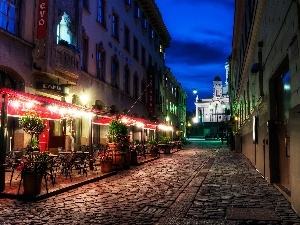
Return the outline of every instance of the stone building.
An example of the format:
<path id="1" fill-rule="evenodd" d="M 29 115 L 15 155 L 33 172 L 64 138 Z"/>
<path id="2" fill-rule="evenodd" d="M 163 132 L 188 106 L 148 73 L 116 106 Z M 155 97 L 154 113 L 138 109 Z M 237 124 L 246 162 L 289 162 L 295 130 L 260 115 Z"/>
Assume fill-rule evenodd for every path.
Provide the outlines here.
<path id="1" fill-rule="evenodd" d="M 162 107 L 156 107 L 161 104 L 160 99 L 163 94 L 162 82 L 164 78 L 165 60 L 165 48 L 169 47 L 171 38 L 162 18 L 161 14 L 154 0 L 147 1 L 139 0 L 100 0 L 96 1 L 82 0 L 70 0 L 60 1 L 56 0 L 18 1 L 2 0 L 0 4 L 0 85 L 2 101 L 1 116 L 1 160 L 4 161 L 6 149 L 20 149 L 27 144 L 22 131 L 18 126 L 18 117 L 30 110 L 39 113 L 47 121 L 47 130 L 40 136 L 41 149 L 46 150 L 57 149 L 58 147 L 67 148 L 106 142 L 107 126 L 93 122 L 99 118 L 119 114 L 126 115 L 136 119 L 149 120 L 157 118 L 163 121 Z M 130 131 L 133 139 L 140 138 L 141 128 L 131 126 Z M 145 134 L 153 136 L 155 131 L 153 127 Z M 20 100 L 22 105 L 14 108 Z"/>
<path id="2" fill-rule="evenodd" d="M 299 1 L 288 0 L 284 1 L 264 0 L 260 1 L 236 1 L 235 8 L 234 28 L 230 66 L 229 89 L 232 114 L 235 118 L 235 150 L 240 151 L 247 157 L 267 181 L 275 186 L 291 203 L 296 212 L 300 215 L 300 163 L 300 152 L 298 148 L 300 141 L 299 137 L 300 127 L 299 109 L 300 105 L 299 90 L 300 86 L 299 53 L 299 13 L 300 5 Z"/>

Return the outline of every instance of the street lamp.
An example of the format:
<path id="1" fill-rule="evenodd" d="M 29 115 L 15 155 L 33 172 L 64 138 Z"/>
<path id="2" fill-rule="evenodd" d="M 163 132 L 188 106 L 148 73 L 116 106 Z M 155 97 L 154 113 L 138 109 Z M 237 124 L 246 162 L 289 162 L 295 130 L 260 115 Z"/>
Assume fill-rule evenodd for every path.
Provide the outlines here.
<path id="1" fill-rule="evenodd" d="M 193 89 L 193 94 L 197 94 L 197 90 L 195 89 Z"/>

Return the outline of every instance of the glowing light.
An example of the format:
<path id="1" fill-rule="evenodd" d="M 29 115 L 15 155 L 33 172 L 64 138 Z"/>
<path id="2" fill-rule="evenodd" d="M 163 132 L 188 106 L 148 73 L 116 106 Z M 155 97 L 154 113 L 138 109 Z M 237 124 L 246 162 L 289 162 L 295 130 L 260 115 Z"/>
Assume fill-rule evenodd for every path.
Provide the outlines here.
<path id="1" fill-rule="evenodd" d="M 25 105 L 26 108 L 32 108 L 34 104 L 33 102 L 26 102 Z"/>
<path id="2" fill-rule="evenodd" d="M 121 120 L 123 123 L 128 124 L 129 123 L 129 119 L 125 117 L 124 116 Z"/>
<path id="3" fill-rule="evenodd" d="M 83 105 L 86 105 L 88 101 L 89 98 L 87 94 L 86 93 L 82 93 L 80 96 L 80 100 Z"/>
<path id="4" fill-rule="evenodd" d="M 20 106 L 20 102 L 18 101 L 12 101 L 12 107 L 17 108 Z"/>
<path id="5" fill-rule="evenodd" d="M 198 123 L 198 118 L 197 117 L 193 117 L 192 121 L 193 119 L 193 123 Z"/>
<path id="6" fill-rule="evenodd" d="M 145 126 L 144 125 L 142 122 L 141 122 L 136 122 L 136 126 L 140 128 Z"/>

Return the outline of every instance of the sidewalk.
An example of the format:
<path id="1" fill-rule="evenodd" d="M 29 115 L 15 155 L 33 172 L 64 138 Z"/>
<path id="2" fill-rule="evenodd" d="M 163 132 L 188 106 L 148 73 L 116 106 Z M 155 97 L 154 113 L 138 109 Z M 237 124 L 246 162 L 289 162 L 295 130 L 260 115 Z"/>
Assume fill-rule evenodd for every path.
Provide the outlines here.
<path id="1" fill-rule="evenodd" d="M 118 170 L 107 173 L 102 173 L 100 167 L 95 167 L 95 170 L 92 171 L 90 170 L 87 171 L 87 175 L 78 174 L 76 170 L 72 173 L 72 180 L 59 173 L 57 173 L 55 184 L 53 186 L 50 180 L 47 181 L 47 186 L 48 190 L 47 192 L 46 186 L 46 182 L 42 179 L 42 186 L 40 195 L 34 196 L 30 196 L 30 199 L 23 195 L 23 184 L 19 185 L 20 184 L 20 171 L 15 171 L 13 176 L 11 186 L 10 184 L 11 172 L 6 172 L 6 184 L 4 192 L 0 193 L 0 198 L 7 198 L 25 200 L 33 200 L 35 201 L 51 197 L 59 194 L 79 187 L 87 184 L 95 182 L 114 175 L 118 173 Z M 124 170 L 130 170 L 130 169 L 148 162 L 158 159 L 159 157 L 152 157 L 147 153 L 146 157 L 142 156 L 138 156 L 138 164 L 134 165 L 129 168 Z M 177 149 L 172 149 L 171 153 L 177 152 Z M 163 157 L 164 153 L 161 150 L 160 157 Z M 19 194 L 18 191 L 20 185 Z"/>
<path id="2" fill-rule="evenodd" d="M 55 183 L 53 186 L 49 178 L 47 182 L 48 193 L 46 187 L 46 183 L 44 179 L 42 181 L 42 186 L 40 195 L 30 197 L 30 200 L 39 200 L 47 198 L 70 190 L 77 188 L 86 184 L 94 182 L 108 177 L 116 174 L 118 171 L 114 171 L 107 173 L 102 173 L 100 167 L 95 167 L 95 171 L 88 170 L 86 176 L 82 174 L 78 174 L 76 170 L 73 171 L 72 176 L 72 181 L 69 177 L 67 178 L 62 174 L 58 173 L 55 179 Z M 0 198 L 26 199 L 26 196 L 23 196 L 23 184 L 19 185 L 20 184 L 20 172 L 16 171 L 14 172 L 11 185 L 10 184 L 11 173 L 9 170 L 6 174 L 6 184 L 4 192 L 0 193 Z M 146 157 L 138 157 L 138 162 L 137 166 L 156 159 L 150 156 L 151 155 L 146 155 Z M 19 194 L 18 191 L 20 185 Z"/>
<path id="3" fill-rule="evenodd" d="M 214 150 L 214 157 L 207 161 L 204 167 L 199 170 L 193 175 L 193 179 L 188 183 L 173 205 L 165 214 L 157 224 L 200 224 L 300 224 L 300 219 L 291 207 L 290 203 L 277 190 L 273 185 L 268 184 L 252 165 L 249 160 L 240 153 L 230 152 L 225 145 L 221 146 L 216 143 L 210 143 L 207 145 L 204 143 L 198 144 L 194 143 L 189 146 L 196 149 L 203 148 L 209 148 Z"/>

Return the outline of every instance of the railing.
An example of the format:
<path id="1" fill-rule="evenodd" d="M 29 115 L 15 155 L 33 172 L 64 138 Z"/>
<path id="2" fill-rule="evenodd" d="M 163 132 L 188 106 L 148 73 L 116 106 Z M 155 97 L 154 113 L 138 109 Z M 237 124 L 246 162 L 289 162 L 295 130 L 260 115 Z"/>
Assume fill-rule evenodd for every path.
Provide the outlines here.
<path id="1" fill-rule="evenodd" d="M 67 71 L 73 74 L 79 74 L 80 70 L 80 56 L 79 52 L 75 49 L 68 46 L 58 45 L 54 45 L 54 51 L 53 57 L 54 67 L 57 67 L 57 69 Z"/>

